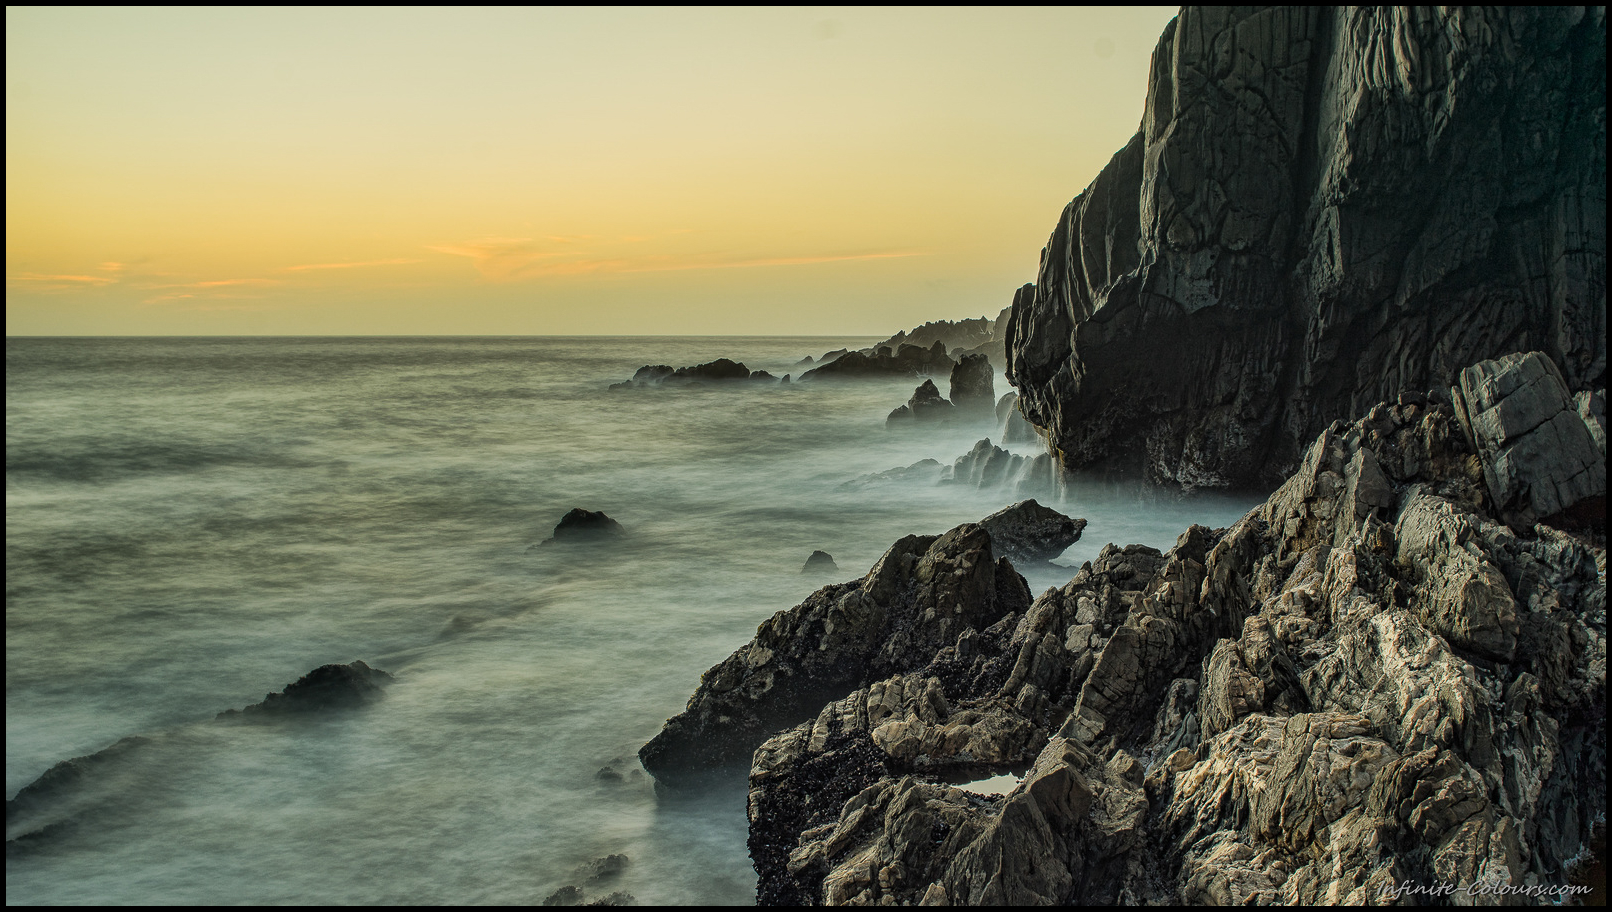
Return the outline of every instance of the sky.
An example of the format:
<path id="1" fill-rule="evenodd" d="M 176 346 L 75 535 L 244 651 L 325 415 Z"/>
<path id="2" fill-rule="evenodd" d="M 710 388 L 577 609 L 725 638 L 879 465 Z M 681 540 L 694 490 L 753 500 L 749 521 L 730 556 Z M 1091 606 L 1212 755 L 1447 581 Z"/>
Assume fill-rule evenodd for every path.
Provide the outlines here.
<path id="1" fill-rule="evenodd" d="M 7 335 L 403 335 L 738 334 L 885 335 L 932 320 L 996 315 L 1029 280 L 1061 210 L 1129 139 L 1140 122 L 1151 51 L 1176 8 L 252 9 L 8 8 L 6 12 Z"/>

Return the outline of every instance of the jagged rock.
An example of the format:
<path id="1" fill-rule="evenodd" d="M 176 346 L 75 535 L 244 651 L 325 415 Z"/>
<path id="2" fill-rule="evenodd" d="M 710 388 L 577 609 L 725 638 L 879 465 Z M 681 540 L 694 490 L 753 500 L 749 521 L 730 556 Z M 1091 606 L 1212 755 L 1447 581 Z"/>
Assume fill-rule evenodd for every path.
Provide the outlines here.
<path id="1" fill-rule="evenodd" d="M 280 692 L 267 694 L 262 702 L 249 705 L 240 710 L 227 710 L 217 716 L 221 719 L 242 715 L 246 716 L 312 712 L 358 707 L 370 704 L 384 696 L 383 687 L 392 681 L 391 674 L 370 667 L 359 659 L 349 664 L 324 665 L 304 675 Z"/>
<path id="2" fill-rule="evenodd" d="M 991 444 L 988 438 L 977 442 L 970 452 L 958 458 L 952 466 L 944 467 L 939 478 L 939 484 L 960 484 L 983 489 L 1007 485 L 1017 497 L 1034 494 L 1046 495 L 1057 491 L 1061 480 L 1061 473 L 1053 456 L 1044 453 L 1032 458 L 1014 454 Z"/>
<path id="3" fill-rule="evenodd" d="M 1087 523 L 1085 519 L 1072 518 L 1030 499 L 1014 504 L 988 516 L 979 522 L 991 535 L 996 552 L 1017 562 L 1036 563 L 1047 561 L 1060 555 L 1079 538 Z"/>
<path id="4" fill-rule="evenodd" d="M 953 404 L 942 397 L 932 380 L 926 380 L 917 387 L 906 406 L 914 420 L 922 422 L 940 421 L 950 416 L 954 410 Z M 893 412 L 891 418 L 896 417 Z"/>
<path id="5" fill-rule="evenodd" d="M 830 572 L 837 573 L 839 569 L 831 556 L 826 551 L 814 550 L 808 558 L 801 571 L 804 574 Z"/>
<path id="6" fill-rule="evenodd" d="M 874 347 L 887 346 L 895 350 L 905 343 L 923 348 L 931 348 L 937 343 L 942 343 L 945 350 L 972 347 L 986 343 L 992 338 L 993 320 L 983 317 L 955 321 L 945 320 L 928 322 L 910 331 L 902 331 Z"/>
<path id="7" fill-rule="evenodd" d="M 904 344 L 893 350 L 888 346 L 882 346 L 871 354 L 860 352 L 850 352 L 804 373 L 800 380 L 852 379 L 878 377 L 947 376 L 956 363 L 947 356 L 944 343 L 936 342 L 930 349 L 924 349 L 914 345 Z"/>
<path id="8" fill-rule="evenodd" d="M 556 543 L 575 543 L 592 542 L 615 539 L 624 534 L 624 529 L 619 523 L 602 512 L 590 511 L 579 508 L 574 508 L 565 514 L 556 526 L 552 537 L 541 542 L 541 546 Z"/>
<path id="9" fill-rule="evenodd" d="M 811 367 L 816 363 L 811 355 L 807 355 L 793 366 L 798 368 L 803 367 Z"/>
<path id="10" fill-rule="evenodd" d="M 863 579 L 822 588 L 797 607 L 779 612 L 758 628 L 755 640 L 706 672 L 686 711 L 675 717 L 639 753 L 643 766 L 666 784 L 745 758 L 772 732 L 814 714 L 823 704 L 867 683 L 927 662 L 934 652 L 968 630 L 980 630 L 1029 603 L 1028 587 L 1007 560 L 994 557 L 990 534 L 978 524 L 963 524 L 940 536 L 909 536 L 896 543 Z"/>
<path id="11" fill-rule="evenodd" d="M 926 458 L 906 467 L 896 468 L 877 473 L 864 475 L 840 485 L 840 489 L 851 490 L 872 486 L 893 483 L 922 483 L 933 484 L 938 481 L 943 468 L 939 462 L 931 458 Z"/>
<path id="12" fill-rule="evenodd" d="M 886 428 L 909 426 L 913 421 L 913 413 L 911 408 L 906 405 L 902 405 L 893 410 L 887 417 Z"/>
<path id="13" fill-rule="evenodd" d="M 584 905 L 591 906 L 628 906 L 637 905 L 637 900 L 632 894 L 622 891 L 615 891 L 601 898 L 588 902 Z"/>
<path id="14" fill-rule="evenodd" d="M 1586 398 L 1587 407 L 1583 415 L 1555 364 L 1543 353 L 1531 352 L 1478 363 L 1463 370 L 1454 397 L 1456 415 L 1483 461 L 1488 489 L 1502 516 L 1519 529 L 1572 509 L 1592 498 L 1601 498 L 1600 517 L 1603 522 L 1606 485 L 1604 430 L 1592 411 L 1594 399 Z"/>
<path id="15" fill-rule="evenodd" d="M 755 370 L 750 373 L 748 379 L 757 382 L 772 382 L 778 379 L 765 370 Z"/>
<path id="16" fill-rule="evenodd" d="M 990 413 L 995 398 L 993 384 L 994 371 L 987 357 L 982 354 L 969 354 L 961 357 L 956 367 L 952 370 L 949 381 L 949 397 L 952 403 L 961 413 L 985 415 Z"/>
<path id="17" fill-rule="evenodd" d="M 750 845 L 762 903 L 1216 903 L 1311 904 L 1380 902 L 1386 889 L 1409 882 L 1467 884 L 1498 877 L 1518 886 L 1562 884 L 1605 812 L 1605 545 L 1540 525 L 1518 532 L 1498 521 L 1484 482 L 1485 464 L 1444 402 L 1413 395 L 1323 430 L 1282 488 L 1228 530 L 1191 527 L 1169 552 L 1109 545 L 1066 584 L 982 628 L 968 627 L 928 655 L 910 654 L 907 667 L 822 706 L 816 717 L 769 737 L 753 754 L 750 778 Z M 1022 784 L 1005 797 L 980 797 L 941 783 L 1002 766 L 1030 766 Z"/>
<path id="18" fill-rule="evenodd" d="M 1141 130 L 1063 212 L 1044 249 L 1036 281 L 1015 292 L 1007 335 L 1008 380 L 1018 388 L 1025 416 L 1042 429 L 1068 468 L 1099 465 L 1142 470 L 1154 481 L 1181 486 L 1274 485 L 1296 468 L 1308 443 L 1335 418 L 1361 418 L 1374 403 L 1455 383 L 1462 367 L 1519 350 L 1540 349 L 1559 366 L 1569 392 L 1606 388 L 1605 19 L 1604 8 L 1186 7 L 1166 29 L 1154 54 Z"/>

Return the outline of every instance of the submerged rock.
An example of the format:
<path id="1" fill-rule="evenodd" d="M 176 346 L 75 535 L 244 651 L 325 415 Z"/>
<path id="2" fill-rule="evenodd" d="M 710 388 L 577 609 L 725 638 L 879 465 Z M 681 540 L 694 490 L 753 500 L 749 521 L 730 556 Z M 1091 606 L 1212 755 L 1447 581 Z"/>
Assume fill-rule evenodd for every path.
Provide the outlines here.
<path id="1" fill-rule="evenodd" d="M 688 367 L 674 368 L 668 365 L 646 365 L 637 370 L 631 380 L 611 385 L 610 390 L 664 386 L 677 386 L 716 382 L 748 381 L 774 381 L 773 376 L 764 371 L 750 371 L 744 364 L 723 357 L 713 361 Z"/>
<path id="2" fill-rule="evenodd" d="M 831 556 L 826 551 L 816 550 L 809 556 L 802 569 L 802 574 L 833 572 L 837 573 L 839 569 Z"/>
<path id="3" fill-rule="evenodd" d="M 883 472 L 867 474 L 839 485 L 841 489 L 852 490 L 865 487 L 895 483 L 935 484 L 938 480 L 943 468 L 937 460 L 926 458 L 909 466 L 890 469 Z"/>
<path id="4" fill-rule="evenodd" d="M 349 664 L 333 664 L 322 666 L 304 675 L 280 692 L 267 694 L 262 702 L 249 705 L 240 710 L 227 710 L 216 718 L 311 712 L 360 707 L 377 701 L 384 695 L 383 688 L 394 679 L 389 673 L 370 667 L 359 659 Z"/>
<path id="5" fill-rule="evenodd" d="M 797 622 L 781 641 L 765 624 L 754 643 L 708 675 L 689 710 L 731 731 L 739 706 L 710 703 L 714 688 L 757 689 L 813 679 L 801 659 L 777 665 L 772 649 L 859 657 L 879 647 L 879 667 L 847 694 L 798 705 L 799 723 L 767 737 L 752 756 L 748 810 L 759 901 L 766 904 L 1124 904 L 1381 902 L 1386 889 L 1405 883 L 1562 885 L 1605 812 L 1605 546 L 1540 525 L 1519 533 L 1498 520 L 1488 489 L 1486 456 L 1474 450 L 1449 406 L 1410 397 L 1322 431 L 1284 485 L 1230 529 L 1188 528 L 1169 552 L 1109 545 L 1066 584 L 1021 607 L 906 644 L 899 658 L 878 626 L 858 627 L 849 643 Z M 1030 770 L 1006 797 L 978 796 L 945 784 L 1006 767 Z M 1554 471 L 1548 462 L 1523 464 L 1519 481 L 1531 486 Z M 914 579 L 945 580 L 942 573 L 914 561 Z M 985 599 L 978 586 L 959 590 L 959 599 Z"/>
<path id="6" fill-rule="evenodd" d="M 625 530 L 619 523 L 602 512 L 589 511 L 579 508 L 574 508 L 565 514 L 556 526 L 552 537 L 541 542 L 541 546 L 556 543 L 577 543 L 601 541 L 618 538 L 624 534 Z"/>

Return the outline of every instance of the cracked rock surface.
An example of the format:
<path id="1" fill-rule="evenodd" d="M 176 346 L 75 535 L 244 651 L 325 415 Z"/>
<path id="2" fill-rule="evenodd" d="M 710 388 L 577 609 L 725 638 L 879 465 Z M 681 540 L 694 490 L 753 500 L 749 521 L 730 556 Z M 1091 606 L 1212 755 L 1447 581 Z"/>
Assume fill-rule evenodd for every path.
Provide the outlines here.
<path id="1" fill-rule="evenodd" d="M 1569 393 L 1604 390 L 1606 369 L 1605 8 L 1454 8 L 1186 7 L 1164 32 L 1155 51 L 1140 132 L 1065 209 L 1044 249 L 1036 281 L 1016 292 L 1006 333 L 1007 378 L 1018 390 L 1024 415 L 1044 432 L 1068 469 L 1102 465 L 1180 487 L 1274 486 L 1297 467 L 1309 442 L 1333 420 L 1362 418 L 1371 405 L 1409 391 L 1448 389 L 1473 362 L 1537 349 L 1550 357 Z"/>

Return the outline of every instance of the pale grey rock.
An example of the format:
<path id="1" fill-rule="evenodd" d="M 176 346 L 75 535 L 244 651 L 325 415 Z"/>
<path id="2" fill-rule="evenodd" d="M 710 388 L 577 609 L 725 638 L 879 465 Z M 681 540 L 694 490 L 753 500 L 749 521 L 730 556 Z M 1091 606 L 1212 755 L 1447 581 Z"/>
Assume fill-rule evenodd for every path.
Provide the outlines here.
<path id="1" fill-rule="evenodd" d="M 1479 363 L 1462 370 L 1455 394 L 1456 413 L 1483 461 L 1488 489 L 1502 516 L 1520 528 L 1606 494 L 1604 430 L 1595 420 L 1594 399 L 1587 397 L 1582 413 L 1555 364 L 1543 353 L 1530 351 Z"/>

